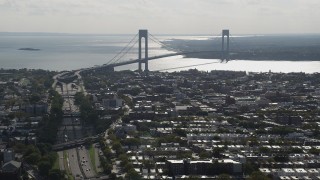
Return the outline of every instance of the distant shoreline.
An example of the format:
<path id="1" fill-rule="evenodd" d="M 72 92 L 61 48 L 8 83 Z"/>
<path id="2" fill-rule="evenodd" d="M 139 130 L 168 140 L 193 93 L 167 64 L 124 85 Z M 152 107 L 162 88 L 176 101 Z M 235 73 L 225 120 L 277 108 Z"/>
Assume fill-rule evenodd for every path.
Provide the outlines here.
<path id="1" fill-rule="evenodd" d="M 316 37 L 308 36 L 254 36 L 256 37 L 251 37 L 231 38 L 230 43 L 230 50 L 229 59 L 241 59 L 259 61 L 271 60 L 274 61 L 320 61 L 320 36 L 314 36 Z M 221 47 L 222 43 L 220 38 L 214 38 L 216 39 L 198 40 L 193 40 L 171 39 L 171 41 L 164 41 L 165 45 L 179 52 L 195 52 L 208 51 L 208 53 L 187 54 L 183 57 L 189 58 L 210 59 L 220 59 L 222 55 L 221 52 Z"/>
<path id="2" fill-rule="evenodd" d="M 30 51 L 40 51 L 40 49 L 34 48 L 20 48 L 17 50 Z"/>
<path id="3" fill-rule="evenodd" d="M 320 61 L 320 57 L 318 54 L 316 55 L 311 54 L 307 56 L 291 53 L 257 53 L 255 54 L 243 52 L 242 53 L 232 54 L 229 55 L 230 60 L 240 60 L 259 61 L 295 61 L 293 62 L 302 61 Z M 218 53 L 205 53 L 203 54 L 190 54 L 184 55 L 184 58 L 188 58 L 207 59 L 220 59 L 222 54 Z"/>

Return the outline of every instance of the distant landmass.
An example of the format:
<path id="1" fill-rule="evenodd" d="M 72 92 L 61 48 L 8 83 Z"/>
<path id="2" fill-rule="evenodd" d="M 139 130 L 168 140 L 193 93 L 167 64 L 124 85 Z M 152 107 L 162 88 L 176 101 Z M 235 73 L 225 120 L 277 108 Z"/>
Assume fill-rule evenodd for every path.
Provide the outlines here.
<path id="1" fill-rule="evenodd" d="M 264 35 L 262 36 L 238 36 L 230 38 L 230 59 L 261 60 L 278 60 L 301 61 L 320 61 L 320 35 Z M 221 37 L 216 38 L 204 40 L 190 40 L 172 39 L 169 41 L 165 41 L 164 43 L 171 48 L 177 51 L 213 51 L 209 53 L 195 54 L 188 54 L 184 57 L 191 58 L 214 59 L 221 59 Z"/>
<path id="2" fill-rule="evenodd" d="M 41 49 L 33 48 L 19 48 L 18 50 L 31 51 L 39 51 Z"/>

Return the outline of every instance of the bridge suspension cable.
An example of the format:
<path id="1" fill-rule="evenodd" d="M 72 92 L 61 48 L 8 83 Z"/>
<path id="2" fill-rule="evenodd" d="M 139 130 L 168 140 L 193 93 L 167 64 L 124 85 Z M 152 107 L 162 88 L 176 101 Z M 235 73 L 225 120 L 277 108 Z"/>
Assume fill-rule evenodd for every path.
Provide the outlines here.
<path id="1" fill-rule="evenodd" d="M 113 62 L 114 63 L 116 63 L 120 61 L 121 59 L 122 58 L 129 53 L 129 50 L 130 52 L 132 48 L 136 45 L 138 41 L 134 41 L 136 42 L 130 46 L 126 51 L 126 52 L 123 53 L 118 59 Z"/>
<path id="2" fill-rule="evenodd" d="M 126 50 L 127 50 L 127 49 L 133 41 L 137 38 L 138 34 L 136 34 L 124 48 L 115 55 L 112 59 L 108 61 L 105 65 L 107 65 L 120 61 L 118 60 L 124 56 L 125 55 L 119 55 L 121 54 Z M 137 42 L 137 41 L 133 44 L 135 45 Z M 130 51 L 132 47 L 133 46 L 131 46 Z M 120 56 L 120 58 L 117 57 Z M 127 52 L 129 51 L 125 51 Z"/>
<path id="3" fill-rule="evenodd" d="M 149 36 L 150 40 L 151 40 L 157 44 L 163 47 L 168 50 L 170 50 L 176 52 L 181 52 L 181 51 L 168 46 L 162 42 L 157 38 L 153 35 L 149 33 L 148 32 Z"/>
<path id="4" fill-rule="evenodd" d="M 193 67 L 207 65 L 217 63 L 221 63 L 219 62 L 212 62 L 208 63 L 205 63 L 192 65 L 184 66 L 169 68 L 158 70 L 154 70 L 157 71 L 165 71 L 178 69 L 185 68 Z"/>
<path id="5" fill-rule="evenodd" d="M 240 46 L 237 42 L 232 34 L 230 34 L 230 40 L 233 46 L 231 47 L 236 47 L 232 49 L 235 49 L 233 50 L 238 49 L 239 51 L 240 47 Z"/>
<path id="6" fill-rule="evenodd" d="M 126 64 L 130 64 L 130 61 L 132 61 L 132 63 L 139 62 L 139 59 L 132 60 L 123 60 L 123 57 L 132 52 L 132 50 L 139 41 L 139 38 L 137 38 L 139 34 L 138 32 L 132 39 L 131 39 L 129 43 L 127 43 L 125 47 L 124 47 L 109 61 L 105 64 L 102 66 L 114 65 L 118 65 L 118 63 L 122 65 Z M 170 51 L 171 50 L 175 52 L 175 53 L 168 54 L 149 57 L 148 58 L 147 60 L 152 60 L 160 58 L 167 57 L 175 55 L 183 55 L 195 53 L 200 53 L 215 52 L 213 51 L 214 47 L 220 49 L 221 46 L 216 46 L 219 44 L 214 43 L 214 46 L 212 46 L 213 49 L 205 51 L 206 50 L 201 50 L 197 49 L 192 51 L 184 51 L 172 48 L 165 44 L 152 34 L 148 33 L 149 37 L 150 40 L 164 48 L 165 48 Z M 159 70 L 158 71 L 172 70 L 175 69 L 199 66 L 211 64 L 215 63 L 219 63 L 217 62 L 210 62 L 212 63 L 207 63 L 191 65 L 187 66 L 169 68 L 165 69 Z M 216 42 L 217 38 L 217 42 L 221 41 L 221 34 L 217 36 L 216 35 L 212 38 L 207 39 L 212 41 Z M 216 51 L 219 52 L 221 51 Z"/>
<path id="7" fill-rule="evenodd" d="M 217 43 L 219 46 L 219 48 L 222 46 L 220 46 L 222 42 L 221 35 L 222 37 L 222 33 L 217 34 L 219 35 L 214 35 L 212 39 L 214 42 L 217 41 Z M 221 49 L 219 49 L 219 50 L 220 50 Z"/>

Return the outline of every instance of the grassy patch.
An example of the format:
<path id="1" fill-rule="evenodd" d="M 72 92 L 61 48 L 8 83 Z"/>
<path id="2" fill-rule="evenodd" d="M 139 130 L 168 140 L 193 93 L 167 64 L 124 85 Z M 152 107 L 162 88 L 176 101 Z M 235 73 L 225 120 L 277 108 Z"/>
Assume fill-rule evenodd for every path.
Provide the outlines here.
<path id="1" fill-rule="evenodd" d="M 60 169 L 59 164 L 59 158 L 60 158 L 58 155 L 52 168 L 53 169 Z"/>
<path id="2" fill-rule="evenodd" d="M 68 174 L 68 180 L 74 180 L 75 178 L 70 174 Z"/>
<path id="3" fill-rule="evenodd" d="M 63 151 L 63 158 L 65 170 L 67 174 L 69 180 L 74 180 L 74 178 L 71 173 L 69 168 L 67 160 L 67 156 L 68 156 L 66 151 Z"/>
<path id="4" fill-rule="evenodd" d="M 94 170 L 96 174 L 97 172 L 95 162 L 95 149 L 92 144 L 90 146 L 89 153 L 92 165 L 93 166 L 93 170 Z"/>
<path id="5" fill-rule="evenodd" d="M 66 151 L 63 151 L 63 156 L 64 168 L 66 172 L 68 175 L 69 177 L 70 171 L 70 170 L 68 166 L 67 158 L 67 154 Z"/>

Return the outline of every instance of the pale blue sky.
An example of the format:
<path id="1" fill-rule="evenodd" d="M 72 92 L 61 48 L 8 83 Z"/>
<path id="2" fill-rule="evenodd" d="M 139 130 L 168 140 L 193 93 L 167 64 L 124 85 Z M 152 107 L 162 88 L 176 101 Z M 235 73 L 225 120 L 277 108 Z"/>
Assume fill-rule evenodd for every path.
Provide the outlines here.
<path id="1" fill-rule="evenodd" d="M 120 33 L 133 34 L 143 27 L 153 33 L 172 34 L 219 34 L 222 29 L 227 28 L 231 30 L 232 34 L 254 34 L 277 33 L 320 33 L 320 0 L 0 0 L 0 32 L 54 32 L 77 33 Z"/>

